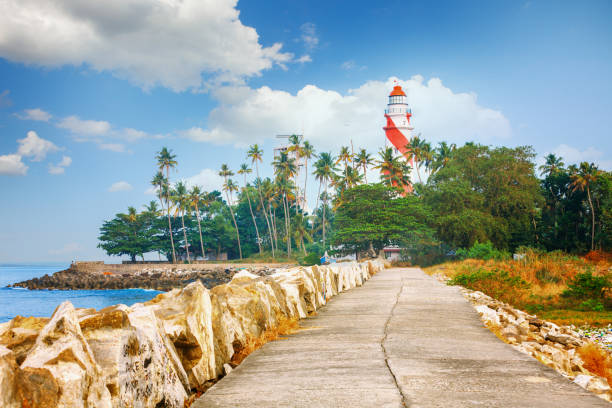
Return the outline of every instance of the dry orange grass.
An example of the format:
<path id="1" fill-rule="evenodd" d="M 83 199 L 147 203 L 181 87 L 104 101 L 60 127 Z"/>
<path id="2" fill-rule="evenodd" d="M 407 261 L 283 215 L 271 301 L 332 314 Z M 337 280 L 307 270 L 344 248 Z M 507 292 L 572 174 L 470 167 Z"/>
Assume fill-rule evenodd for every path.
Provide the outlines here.
<path id="1" fill-rule="evenodd" d="M 577 349 L 577 351 L 580 357 L 584 362 L 584 367 L 593 373 L 605 378 L 611 386 L 612 384 L 612 358 L 610 354 L 595 344 L 590 343 Z"/>
<path id="2" fill-rule="evenodd" d="M 295 333 L 299 330 L 299 321 L 295 318 L 283 318 L 276 327 L 265 330 L 258 338 L 248 337 L 245 343 L 240 346 L 235 352 L 231 360 L 231 364 L 235 366 L 239 364 L 251 353 L 264 345 L 265 343 L 279 339 L 283 336 Z"/>

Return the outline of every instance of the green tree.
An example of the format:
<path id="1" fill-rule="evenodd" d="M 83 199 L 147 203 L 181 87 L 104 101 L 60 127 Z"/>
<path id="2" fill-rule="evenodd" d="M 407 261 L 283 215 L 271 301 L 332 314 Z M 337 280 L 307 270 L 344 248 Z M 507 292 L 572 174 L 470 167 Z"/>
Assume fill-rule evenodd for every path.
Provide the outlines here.
<path id="1" fill-rule="evenodd" d="M 337 170 L 334 158 L 331 153 L 324 152 L 320 154 L 319 158 L 315 164 L 315 169 L 314 173 L 315 177 L 320 182 L 319 193 L 323 184 L 325 186 L 324 193 L 325 197 L 329 197 L 327 191 L 329 183 L 333 178 Z M 326 211 L 327 205 L 323 205 L 322 228 L 322 233 L 323 251 L 325 251 L 326 245 Z M 321 193 L 317 196 L 320 197 Z M 318 201 L 317 206 L 318 208 Z"/>
<path id="2" fill-rule="evenodd" d="M 184 182 L 180 181 L 176 185 L 172 192 L 171 199 L 175 204 L 175 214 L 177 214 L 181 217 L 183 237 L 184 237 L 184 247 L 186 252 L 187 262 L 190 263 L 189 242 L 187 236 L 187 230 L 186 230 L 184 217 L 190 206 L 190 199 L 188 191 L 186 186 Z"/>
<path id="3" fill-rule="evenodd" d="M 205 252 L 202 234 L 200 208 L 199 208 L 204 196 L 207 194 L 201 190 L 198 186 L 193 186 L 189 194 L 188 200 L 191 208 L 195 210 L 195 216 L 197 221 L 200 243 L 202 258 L 205 258 L 206 253 Z"/>
<path id="4" fill-rule="evenodd" d="M 176 159 L 176 155 L 173 155 L 171 150 L 169 150 L 164 146 L 161 151 L 157 153 L 156 157 L 158 166 L 160 170 L 166 170 L 166 201 L 168 224 L 172 250 L 172 262 L 176 264 L 176 255 L 172 231 L 172 227 L 170 215 L 170 200 L 169 193 L 170 195 L 169 182 L 169 169 L 176 167 L 177 163 Z M 160 186 L 160 189 L 163 189 L 163 186 Z"/>
<path id="5" fill-rule="evenodd" d="M 591 195 L 591 187 L 598 179 L 600 171 L 593 163 L 582 162 L 576 172 L 571 175 L 571 186 L 574 191 L 578 190 L 587 192 L 588 203 L 590 208 L 592 222 L 591 233 L 591 250 L 594 249 L 595 225 L 595 211 Z"/>
<path id="6" fill-rule="evenodd" d="M 271 221 L 268 216 L 264 202 L 262 193 L 261 188 L 261 182 L 256 182 L 257 189 L 260 200 L 260 203 L 266 222 L 270 239 L 272 255 L 274 258 L 275 248 L 275 241 L 273 238 L 273 234 L 272 230 Z M 259 170 L 258 165 L 262 161 L 263 157 L 263 151 L 255 144 L 250 146 L 247 152 L 247 157 L 251 159 L 251 163 L 255 165 L 256 173 L 257 180 L 261 181 L 259 174 Z"/>
<path id="7" fill-rule="evenodd" d="M 246 175 L 252 173 L 252 169 L 248 167 L 248 165 L 243 163 L 237 173 L 243 175 L 244 179 L 244 187 L 242 188 L 242 192 L 246 197 L 248 202 L 249 208 L 256 234 L 257 243 L 260 255 L 262 251 L 261 240 L 259 234 L 256 220 L 253 211 L 249 194 L 248 189 L 248 185 Z"/>
<path id="8" fill-rule="evenodd" d="M 138 213 L 134 207 L 128 207 L 128 214 L 120 213 L 116 214 L 115 218 L 109 221 L 105 221 L 100 229 L 99 243 L 98 247 L 104 249 L 108 255 L 128 255 L 132 261 L 136 261 L 136 256 L 140 256 L 144 259 L 144 253 L 149 252 L 153 247 L 149 234 L 147 234 L 147 227 L 145 223 L 145 218 Z"/>
<path id="9" fill-rule="evenodd" d="M 345 198 L 337 209 L 334 222 L 336 229 L 332 239 L 333 245 L 341 247 L 341 252 L 350 253 L 368 250 L 372 248 L 379 252 L 384 246 L 393 244 L 400 245 L 413 234 L 433 234 L 433 230 L 428 225 L 430 217 L 430 212 L 421 199 L 413 195 L 403 197 L 399 196 L 396 189 L 378 183 L 360 185 L 345 191 Z"/>
<path id="10" fill-rule="evenodd" d="M 375 163 L 371 155 L 366 151 L 367 150 L 362 148 L 357 155 L 356 154 L 355 161 L 356 165 L 362 168 L 365 181 L 366 185 L 368 183 L 367 180 L 367 167 Z"/>
<path id="11" fill-rule="evenodd" d="M 234 192 L 238 191 L 238 186 L 229 178 L 235 174 L 229 168 L 226 164 L 222 164 L 221 169 L 218 174 L 224 178 L 225 182 L 223 186 L 223 191 L 225 191 L 229 209 L 235 227 L 239 251 L 239 258 L 242 259 L 242 251 L 241 247 L 240 236 L 238 226 L 234 214 L 232 206 L 233 202 L 232 196 Z"/>

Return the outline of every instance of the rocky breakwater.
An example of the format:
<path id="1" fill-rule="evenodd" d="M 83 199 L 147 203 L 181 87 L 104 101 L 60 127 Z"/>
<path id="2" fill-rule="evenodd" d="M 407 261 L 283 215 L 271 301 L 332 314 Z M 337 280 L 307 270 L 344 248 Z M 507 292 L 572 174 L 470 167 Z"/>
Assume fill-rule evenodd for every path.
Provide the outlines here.
<path id="1" fill-rule="evenodd" d="M 362 285 L 370 276 L 386 267 L 382 259 L 358 263 L 353 262 L 326 266 L 301 267 L 279 270 L 269 276 L 259 276 L 247 271 L 238 272 L 229 283 L 216 286 L 209 290 L 198 280 L 182 288 L 161 294 L 151 301 L 131 306 L 117 305 L 97 311 L 92 309 L 75 309 L 70 302 L 64 302 L 57 308 L 50 319 L 18 317 L 0 326 L 0 406 L 5 408 L 44 407 L 182 407 L 190 395 L 224 374 L 233 355 L 253 339 L 258 338 L 284 320 L 302 318 L 326 303 L 329 298 L 345 290 Z"/>
<path id="2" fill-rule="evenodd" d="M 181 288 L 199 280 L 205 287 L 210 288 L 220 284 L 229 282 L 236 273 L 246 268 L 234 267 L 228 267 L 213 265 L 189 265 L 149 266 L 143 265 L 141 269 L 122 272 L 92 272 L 80 270 L 74 266 L 62 271 L 36 278 L 13 284 L 12 287 L 21 287 L 34 290 L 45 289 L 73 290 L 78 289 L 94 290 L 99 289 L 121 289 L 134 288 L 153 289 L 163 291 L 168 291 L 174 288 Z M 259 276 L 264 276 L 272 273 L 275 269 L 264 265 L 260 266 L 251 265 L 247 269 L 252 273 Z"/>
<path id="3" fill-rule="evenodd" d="M 462 289 L 464 295 L 474 306 L 479 313 L 485 325 L 501 339 L 510 344 L 517 350 L 535 358 L 544 364 L 552 368 L 570 380 L 608 401 L 612 401 L 612 393 L 607 379 L 589 370 L 588 365 L 581 356 L 586 347 L 597 348 L 595 351 L 605 356 L 609 352 L 590 339 L 568 326 L 559 326 L 551 322 L 538 319 L 535 315 L 531 315 L 492 298 L 480 292 L 466 289 Z"/>

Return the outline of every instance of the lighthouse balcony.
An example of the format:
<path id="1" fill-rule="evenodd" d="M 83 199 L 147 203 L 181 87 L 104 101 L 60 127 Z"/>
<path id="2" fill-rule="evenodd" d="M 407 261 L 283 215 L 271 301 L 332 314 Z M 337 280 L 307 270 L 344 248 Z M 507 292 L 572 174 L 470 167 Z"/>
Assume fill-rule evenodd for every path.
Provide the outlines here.
<path id="1" fill-rule="evenodd" d="M 386 109 L 385 110 L 385 114 L 405 114 L 412 113 L 410 108 L 400 107 L 391 107 Z"/>

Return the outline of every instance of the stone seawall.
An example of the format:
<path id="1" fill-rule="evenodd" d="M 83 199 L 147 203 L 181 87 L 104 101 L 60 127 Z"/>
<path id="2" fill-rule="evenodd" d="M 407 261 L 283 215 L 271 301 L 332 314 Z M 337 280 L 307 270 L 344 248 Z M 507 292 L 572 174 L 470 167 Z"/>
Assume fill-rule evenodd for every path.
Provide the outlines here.
<path id="1" fill-rule="evenodd" d="M 101 274 L 105 273 L 118 274 L 135 274 L 151 270 L 166 272 L 173 272 L 178 270 L 185 271 L 196 271 L 205 270 L 213 271 L 222 270 L 230 268 L 240 268 L 257 266 L 257 264 L 219 263 L 214 263 L 195 261 L 189 264 L 152 263 L 124 264 L 107 264 L 101 261 L 78 261 L 71 264 L 69 270 L 76 272 L 92 274 Z M 289 266 L 289 264 L 284 263 L 260 264 L 269 268 L 280 268 Z"/>
<path id="2" fill-rule="evenodd" d="M 50 319 L 36 318 L 16 318 L 0 326 L 0 406 L 9 408 L 32 407 L 181 407 L 191 394 L 206 383 L 224 374 L 224 365 L 251 339 L 258 338 L 267 330 L 276 327 L 283 319 L 302 318 L 324 305 L 329 298 L 345 290 L 361 285 L 371 276 L 385 267 L 385 262 L 379 259 L 360 263 L 353 262 L 326 266 L 298 267 L 278 271 L 262 278 L 245 270 L 235 274 L 229 283 L 206 289 L 199 281 L 160 295 L 148 302 L 131 306 L 117 305 L 98 311 L 91 309 L 75 309 L 70 302 L 61 303 Z"/>

